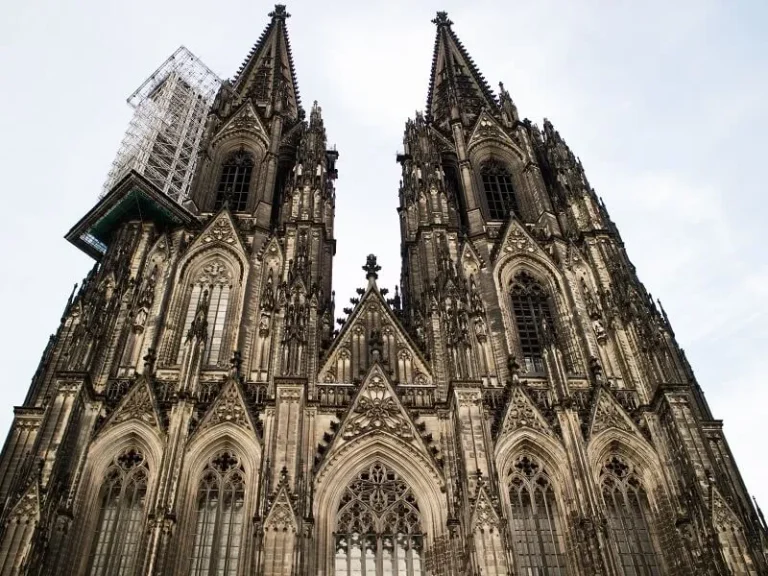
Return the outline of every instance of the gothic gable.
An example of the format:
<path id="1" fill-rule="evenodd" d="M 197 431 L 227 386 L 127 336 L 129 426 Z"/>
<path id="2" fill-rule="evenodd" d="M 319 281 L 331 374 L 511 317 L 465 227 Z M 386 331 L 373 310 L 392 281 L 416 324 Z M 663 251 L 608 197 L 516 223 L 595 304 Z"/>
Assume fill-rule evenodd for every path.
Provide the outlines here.
<path id="1" fill-rule="evenodd" d="M 492 531 L 499 528 L 500 524 L 500 519 L 496 509 L 487 493 L 485 486 L 479 485 L 472 513 L 472 519 L 471 523 L 473 531 Z"/>
<path id="2" fill-rule="evenodd" d="M 288 531 L 296 533 L 298 528 L 296 517 L 287 488 L 285 484 L 281 484 L 279 489 L 272 502 L 264 522 L 264 530 L 267 531 L 271 530 L 279 532 Z"/>
<path id="3" fill-rule="evenodd" d="M 161 430 L 161 420 L 154 394 L 149 382 L 146 377 L 140 376 L 105 422 L 100 432 L 102 432 L 118 424 L 131 420 L 138 420 L 156 429 Z"/>
<path id="4" fill-rule="evenodd" d="M 216 147 L 219 143 L 233 135 L 243 136 L 248 136 L 262 142 L 265 148 L 269 146 L 269 139 L 265 128 L 259 117 L 253 104 L 250 100 L 246 100 L 240 107 L 226 122 L 216 133 L 212 141 L 212 146 Z"/>
<path id="5" fill-rule="evenodd" d="M 536 256 L 548 262 L 552 262 L 550 255 L 544 251 L 518 218 L 511 215 L 503 232 L 493 248 L 491 255 L 492 261 L 498 262 L 506 256 L 513 255 L 525 255 Z"/>
<path id="6" fill-rule="evenodd" d="M 500 435 L 502 436 L 515 431 L 520 428 L 529 428 L 541 433 L 549 435 L 555 434 L 539 410 L 528 396 L 520 384 L 512 386 L 510 395 L 502 423 Z"/>
<path id="7" fill-rule="evenodd" d="M 221 211 L 210 219 L 201 233 L 194 240 L 187 250 L 188 256 L 206 247 L 219 246 L 226 247 L 232 250 L 241 257 L 245 259 L 247 252 L 246 248 L 239 233 L 235 222 L 231 214 L 227 208 L 223 208 Z"/>
<path id="8" fill-rule="evenodd" d="M 614 428 L 638 435 L 641 435 L 639 430 L 633 421 L 613 396 L 613 394 L 606 387 L 600 387 L 595 396 L 592 410 L 588 437 L 593 437 L 601 432 L 610 428 Z"/>
<path id="9" fill-rule="evenodd" d="M 467 149 L 470 150 L 481 143 L 487 141 L 492 140 L 503 144 L 518 151 L 518 148 L 510 137 L 486 109 L 483 109 L 478 118 L 468 140 Z"/>
<path id="10" fill-rule="evenodd" d="M 197 435 L 210 428 L 222 423 L 231 423 L 253 433 L 256 429 L 255 423 L 245 401 L 242 390 L 236 378 L 230 378 L 224 385 L 202 419 L 195 433 Z"/>
<path id="11" fill-rule="evenodd" d="M 365 436 L 387 435 L 415 449 L 435 464 L 434 455 L 427 447 L 412 419 L 405 409 L 381 366 L 377 362 L 370 370 L 338 427 L 338 431 L 325 454 L 325 460 L 329 459 L 344 446 Z"/>
<path id="12" fill-rule="evenodd" d="M 427 364 L 418 348 L 410 339 L 381 294 L 374 282 L 367 290 L 346 321 L 339 334 L 335 339 L 318 374 L 318 383 L 352 383 L 359 379 L 362 371 L 367 369 L 377 359 L 394 374 L 394 378 L 398 384 L 432 385 L 432 377 Z"/>

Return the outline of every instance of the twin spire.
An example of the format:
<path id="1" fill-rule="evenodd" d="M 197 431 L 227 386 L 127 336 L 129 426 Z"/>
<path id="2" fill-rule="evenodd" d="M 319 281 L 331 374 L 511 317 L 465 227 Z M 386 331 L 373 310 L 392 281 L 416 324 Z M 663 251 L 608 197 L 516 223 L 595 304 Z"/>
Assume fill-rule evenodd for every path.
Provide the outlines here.
<path id="1" fill-rule="evenodd" d="M 447 12 L 440 11 L 432 21 L 437 27 L 426 109 L 426 116 L 439 126 L 446 127 L 451 120 L 460 118 L 472 122 L 484 107 L 493 112 L 500 110 L 497 98 L 451 27 L 453 23 L 448 17 Z M 285 5 L 279 4 L 269 14 L 271 20 L 246 58 L 232 82 L 233 88 L 243 96 L 249 96 L 259 105 L 279 107 L 288 118 L 297 119 L 301 116 L 301 105 L 286 24 L 286 20 L 290 17 Z"/>

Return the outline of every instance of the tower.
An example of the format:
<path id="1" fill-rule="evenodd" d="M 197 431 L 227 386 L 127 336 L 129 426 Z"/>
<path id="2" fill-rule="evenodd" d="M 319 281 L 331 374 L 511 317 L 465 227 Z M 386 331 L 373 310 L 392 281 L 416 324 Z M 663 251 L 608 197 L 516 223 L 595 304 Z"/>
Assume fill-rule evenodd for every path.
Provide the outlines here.
<path id="1" fill-rule="evenodd" d="M 95 206 L 66 236 L 98 261 L 69 299 L 0 456 L 0 575 L 21 574 L 347 576 L 497 575 L 766 574 L 766 523 L 750 499 L 725 441 L 662 308 L 654 302 L 635 274 L 615 225 L 586 179 L 583 167 L 553 126 L 522 120 L 507 90 L 493 94 L 442 11 L 434 20 L 437 30 L 426 110 L 407 122 L 400 162 L 401 285 L 391 297 L 377 283 L 380 267 L 372 254 L 363 267 L 365 283 L 333 329 L 336 313 L 332 285 L 337 150 L 328 147 L 321 109 L 315 102 L 306 119 L 292 62 L 285 7 L 277 4 L 262 35 L 233 79 L 222 82 L 199 127 L 163 140 L 162 158 L 184 158 L 173 167 L 185 178 L 152 178 L 128 162 Z"/>

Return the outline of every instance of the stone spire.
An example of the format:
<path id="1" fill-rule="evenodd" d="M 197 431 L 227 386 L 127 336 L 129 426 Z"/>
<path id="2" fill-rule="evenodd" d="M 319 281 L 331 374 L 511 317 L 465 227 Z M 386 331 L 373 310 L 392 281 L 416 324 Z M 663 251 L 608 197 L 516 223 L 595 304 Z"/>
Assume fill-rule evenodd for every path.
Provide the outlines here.
<path id="1" fill-rule="evenodd" d="M 496 97 L 465 48 L 452 29 L 452 23 L 446 12 L 438 12 L 436 17 L 432 22 L 437 25 L 437 29 L 426 109 L 428 117 L 439 125 L 445 125 L 449 120 L 461 117 L 470 122 L 477 116 L 482 108 L 486 107 L 495 112 L 498 108 Z"/>

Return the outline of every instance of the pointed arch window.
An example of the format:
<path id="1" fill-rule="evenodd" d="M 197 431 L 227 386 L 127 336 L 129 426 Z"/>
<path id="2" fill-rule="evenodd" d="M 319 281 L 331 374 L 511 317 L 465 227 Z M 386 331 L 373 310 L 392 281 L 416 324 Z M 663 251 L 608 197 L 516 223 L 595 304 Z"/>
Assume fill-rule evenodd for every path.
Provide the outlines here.
<path id="1" fill-rule="evenodd" d="M 231 211 L 245 211 L 247 204 L 253 170 L 255 164 L 253 155 L 249 152 L 241 149 L 229 155 L 223 164 L 215 203 L 214 210 L 221 209 L 226 200 Z"/>
<path id="2" fill-rule="evenodd" d="M 518 204 L 512 181 L 511 175 L 503 163 L 492 158 L 481 165 L 480 173 L 490 220 L 506 220 L 510 211 L 519 216 Z"/>
<path id="3" fill-rule="evenodd" d="M 241 550 L 244 519 L 244 470 L 237 456 L 229 452 L 222 452 L 212 459 L 205 468 L 197 492 L 197 516 L 190 576 L 233 576 L 237 574 Z"/>
<path id="4" fill-rule="evenodd" d="M 100 507 L 89 570 L 90 576 L 131 576 L 138 571 L 138 560 L 143 530 L 144 505 L 147 492 L 148 468 L 143 454 L 139 450 L 129 449 L 117 456 L 107 470 L 101 488 L 99 497 Z"/>
<path id="5" fill-rule="evenodd" d="M 604 464 L 601 476 L 601 490 L 606 509 L 609 533 L 618 554 L 618 562 L 625 576 L 661 576 L 657 554 L 651 536 L 649 503 L 646 492 L 630 463 L 615 454 Z"/>
<path id="6" fill-rule="evenodd" d="M 512 542 L 518 573 L 535 576 L 562 576 L 566 574 L 565 562 L 559 529 L 560 519 L 550 478 L 542 466 L 534 459 L 528 456 L 522 456 L 517 458 L 513 465 L 507 481 L 510 503 L 510 518 Z"/>
<path id="7" fill-rule="evenodd" d="M 511 306 L 517 330 L 520 348 L 526 371 L 531 372 L 544 372 L 543 347 L 545 337 L 544 330 L 547 325 L 551 330 L 554 325 L 547 292 L 543 286 L 527 273 L 523 271 L 516 276 L 511 286 Z"/>
<path id="8" fill-rule="evenodd" d="M 204 327 L 206 338 L 206 346 L 203 358 L 203 365 L 217 365 L 223 358 L 222 346 L 225 330 L 225 323 L 232 287 L 232 281 L 229 269 L 222 261 L 215 260 L 203 268 L 194 278 L 193 282 L 189 289 L 188 303 L 182 331 L 182 338 L 187 338 L 190 333 L 195 318 L 199 315 L 205 318 Z M 184 347 L 180 345 L 176 362 L 181 363 L 183 359 Z"/>
<path id="9" fill-rule="evenodd" d="M 337 514 L 335 537 L 335 565 L 334 576 L 421 576 L 425 574 L 423 554 L 424 537 L 421 531 L 420 513 L 418 505 L 409 486 L 399 475 L 381 463 L 374 463 L 360 473 L 347 487 L 342 497 Z"/>

